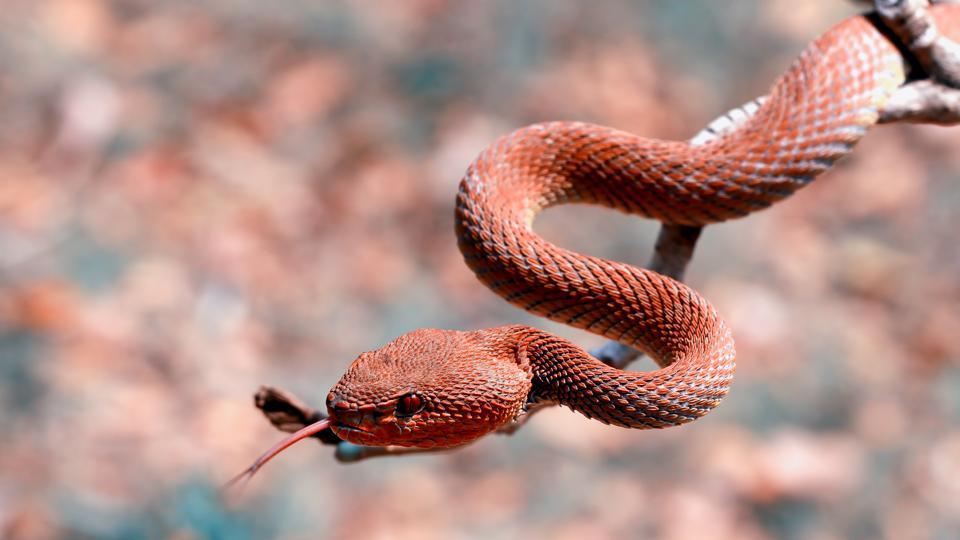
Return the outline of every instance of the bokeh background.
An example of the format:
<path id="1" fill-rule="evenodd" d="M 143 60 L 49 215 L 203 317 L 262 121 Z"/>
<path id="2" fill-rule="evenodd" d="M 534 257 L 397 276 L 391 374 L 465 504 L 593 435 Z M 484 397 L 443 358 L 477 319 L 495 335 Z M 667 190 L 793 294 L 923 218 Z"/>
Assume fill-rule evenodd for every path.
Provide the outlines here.
<path id="1" fill-rule="evenodd" d="M 640 2 L 373 0 L 3 0 L 0 12 L 0 537 L 14 539 L 81 538 L 609 538 L 726 539 L 957 538 L 960 531 L 960 130 L 899 125 L 877 129 L 835 170 L 772 210 L 706 229 L 688 276 L 733 325 L 740 358 L 733 391 L 718 410 L 693 425 L 654 433 L 610 428 L 559 409 L 541 413 L 514 437 L 492 436 L 456 453 L 339 465 L 329 448 L 305 441 L 265 468 L 242 495 L 223 502 L 216 488 L 280 437 L 251 405 L 252 392 L 263 382 L 285 388 L 317 405 L 353 357 L 418 326 L 469 329 L 518 322 L 539 325 L 592 347 L 600 339 L 528 316 L 482 288 L 462 262 L 452 232 L 453 199 L 460 176 L 472 158 L 498 135 L 534 121 L 578 118 L 662 138 L 687 138 L 722 111 L 761 94 L 810 39 L 857 8 L 843 1 Z M 657 224 L 597 208 L 569 207 L 549 211 L 536 225 L 548 239 L 588 253 L 642 264 L 651 252 Z"/>

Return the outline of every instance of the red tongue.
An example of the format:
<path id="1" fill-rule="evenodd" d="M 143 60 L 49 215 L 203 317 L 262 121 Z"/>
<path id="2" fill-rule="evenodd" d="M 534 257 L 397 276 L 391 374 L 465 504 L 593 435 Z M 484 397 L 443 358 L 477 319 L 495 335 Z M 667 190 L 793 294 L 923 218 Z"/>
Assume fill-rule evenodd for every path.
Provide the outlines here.
<path id="1" fill-rule="evenodd" d="M 331 422 L 330 418 L 325 418 L 302 428 L 279 442 L 272 447 L 256 459 L 247 469 L 236 476 L 223 486 L 225 491 L 242 480 L 245 484 L 258 470 L 275 456 L 302 439 L 307 438 L 326 429 L 330 426 Z"/>

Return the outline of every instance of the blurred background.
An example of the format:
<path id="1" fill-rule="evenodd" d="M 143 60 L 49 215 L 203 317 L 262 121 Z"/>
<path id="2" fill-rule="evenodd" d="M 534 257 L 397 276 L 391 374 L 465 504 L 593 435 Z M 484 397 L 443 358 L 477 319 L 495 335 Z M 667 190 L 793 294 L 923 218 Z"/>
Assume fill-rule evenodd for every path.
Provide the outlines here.
<path id="1" fill-rule="evenodd" d="M 403 2 L 292 0 L 4 0 L 0 16 L 0 538 L 87 538 L 610 538 L 725 539 L 960 538 L 960 129 L 893 125 L 875 130 L 838 168 L 774 209 L 705 230 L 687 280 L 716 304 L 735 330 L 739 366 L 732 392 L 718 410 L 690 426 L 653 433 L 610 428 L 561 409 L 544 412 L 513 437 L 492 436 L 453 454 L 337 464 L 330 448 L 305 441 L 265 468 L 242 495 L 221 502 L 216 488 L 281 437 L 251 404 L 260 383 L 289 389 L 317 407 L 352 358 L 418 326 L 469 329 L 519 322 L 541 326 L 592 347 L 601 339 L 529 316 L 484 289 L 463 264 L 453 236 L 453 201 L 459 177 L 476 154 L 499 135 L 531 122 L 559 119 L 587 120 L 661 138 L 685 139 L 725 110 L 763 93 L 812 37 L 857 9 L 844 1 L 628 2 L 411 0 Z M 551 241 L 591 254 L 643 264 L 651 252 L 657 224 L 597 208 L 569 207 L 548 211 L 536 228 Z"/>

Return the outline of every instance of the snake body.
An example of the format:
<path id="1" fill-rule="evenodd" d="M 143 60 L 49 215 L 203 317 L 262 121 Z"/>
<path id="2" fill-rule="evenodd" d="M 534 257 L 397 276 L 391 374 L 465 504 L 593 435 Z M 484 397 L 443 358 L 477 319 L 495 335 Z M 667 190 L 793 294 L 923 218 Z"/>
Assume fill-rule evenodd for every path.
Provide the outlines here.
<path id="1" fill-rule="evenodd" d="M 531 230 L 535 215 L 547 207 L 569 203 L 596 204 L 672 224 L 701 226 L 747 215 L 788 197 L 845 156 L 878 119 L 879 110 L 908 76 L 903 53 L 865 15 L 845 20 L 814 41 L 779 80 L 753 115 L 736 128 L 703 144 L 648 139 L 607 127 L 578 122 L 552 122 L 527 126 L 503 137 L 484 150 L 468 168 L 456 198 L 456 233 L 465 261 L 485 285 L 511 303 L 530 312 L 645 350 L 661 367 L 653 372 L 627 372 L 604 364 L 565 339 L 528 326 L 514 325 L 471 332 L 429 329 L 416 330 L 375 351 L 360 355 L 330 392 L 327 402 L 335 434 L 356 444 L 443 447 L 463 444 L 516 420 L 532 403 L 556 402 L 603 422 L 630 428 L 661 428 L 691 421 L 714 409 L 729 390 L 735 366 L 735 349 L 730 330 L 710 303 L 690 287 L 660 274 L 625 264 L 575 253 L 549 243 Z M 940 29 L 951 38 L 960 37 L 960 7 L 942 6 L 931 10 Z"/>

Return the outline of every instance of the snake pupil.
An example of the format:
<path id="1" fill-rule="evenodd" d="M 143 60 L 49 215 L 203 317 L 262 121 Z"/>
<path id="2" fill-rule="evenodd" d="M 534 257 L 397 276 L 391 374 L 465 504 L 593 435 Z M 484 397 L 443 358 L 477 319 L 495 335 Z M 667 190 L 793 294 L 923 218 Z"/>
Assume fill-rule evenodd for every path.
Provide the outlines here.
<path id="1" fill-rule="evenodd" d="M 423 399 L 418 394 L 413 393 L 407 394 L 401 397 L 398 403 L 397 412 L 398 414 L 407 416 L 415 414 L 423 408 L 424 404 Z"/>

